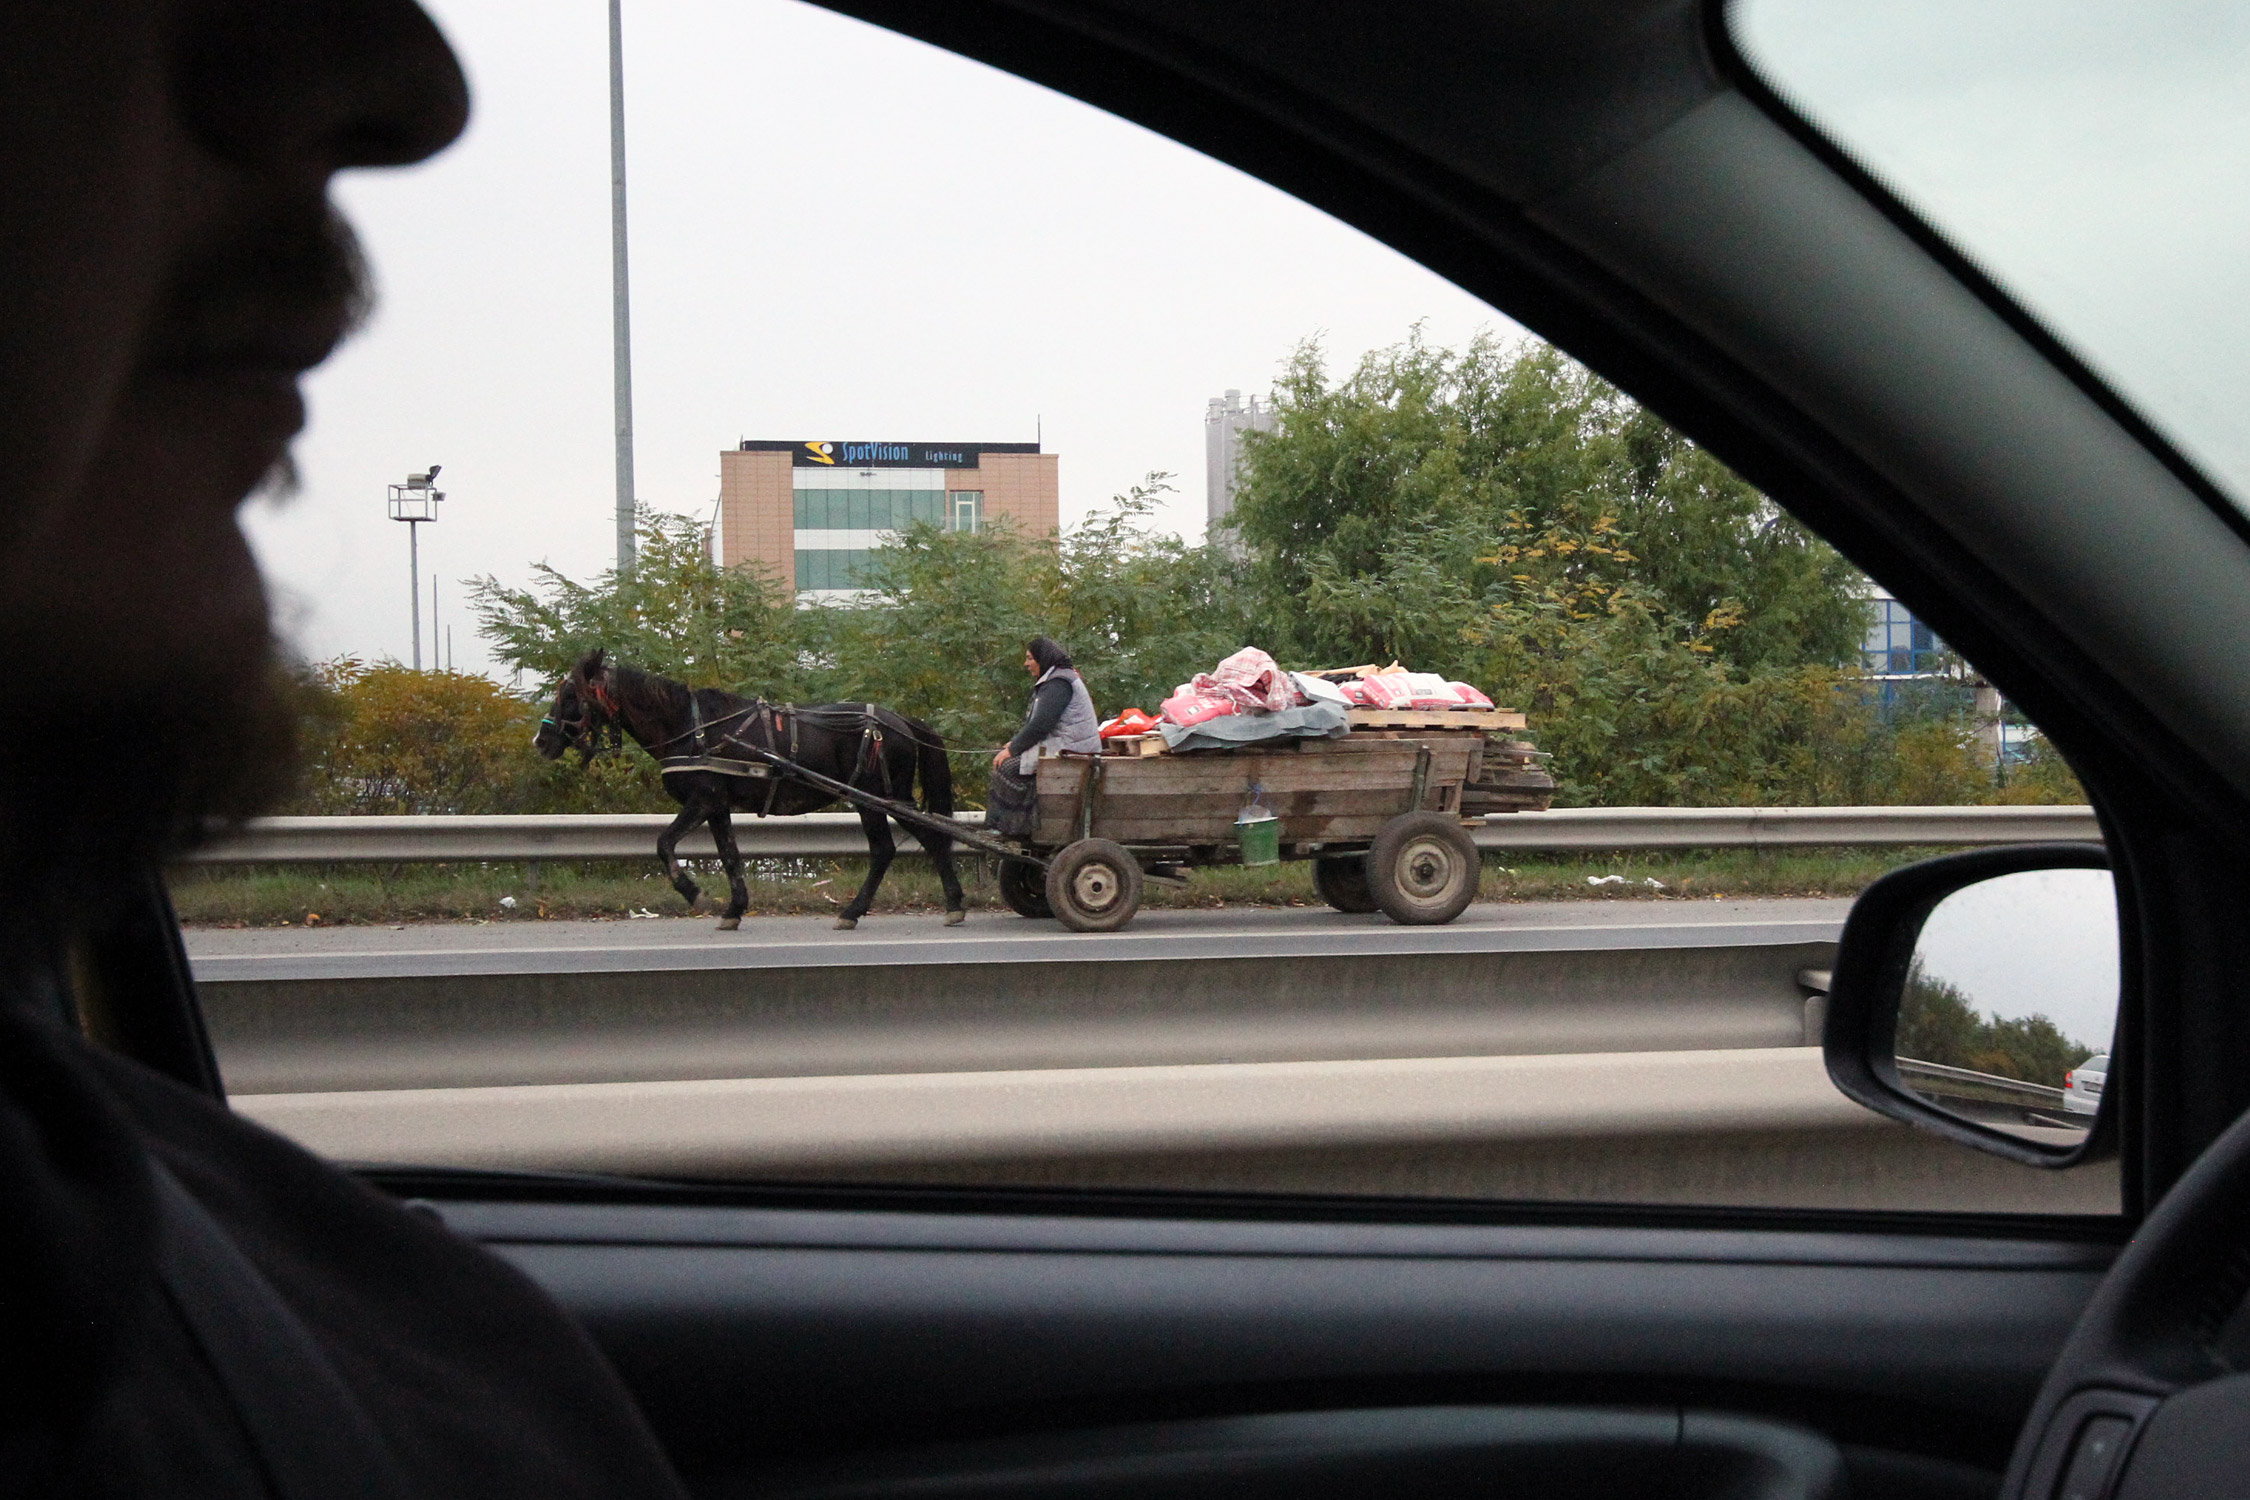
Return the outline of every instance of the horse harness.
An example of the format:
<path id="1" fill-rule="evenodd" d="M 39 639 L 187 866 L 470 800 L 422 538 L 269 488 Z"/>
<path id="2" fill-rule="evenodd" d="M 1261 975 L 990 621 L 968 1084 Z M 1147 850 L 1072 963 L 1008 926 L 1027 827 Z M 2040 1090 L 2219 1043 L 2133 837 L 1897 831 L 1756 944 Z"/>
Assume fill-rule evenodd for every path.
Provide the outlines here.
<path id="1" fill-rule="evenodd" d="M 660 775 L 708 773 L 739 780 L 758 779 L 766 782 L 766 796 L 756 816 L 771 815 L 781 779 L 775 766 L 711 753 L 706 749 L 705 734 L 717 732 L 717 750 L 735 746 L 779 754 L 778 736 L 785 726 L 788 738 L 787 760 L 794 765 L 799 755 L 799 730 L 804 711 L 759 700 L 751 706 L 705 724 L 695 690 L 688 690 L 691 728 L 654 748 L 658 749 L 684 739 L 689 741 L 692 754 L 659 758 Z M 872 758 L 885 799 L 893 797 L 881 723 L 873 703 L 860 706 L 861 743 L 847 782 L 856 783 Z M 752 721 L 739 736 L 734 730 L 720 731 L 720 726 L 743 718 Z"/>

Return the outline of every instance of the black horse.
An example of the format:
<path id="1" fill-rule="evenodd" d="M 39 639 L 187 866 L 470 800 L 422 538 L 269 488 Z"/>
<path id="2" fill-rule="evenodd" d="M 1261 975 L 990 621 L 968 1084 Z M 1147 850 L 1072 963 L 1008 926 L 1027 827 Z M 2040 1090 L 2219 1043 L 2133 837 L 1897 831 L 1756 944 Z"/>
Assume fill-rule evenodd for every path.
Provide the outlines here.
<path id="1" fill-rule="evenodd" d="M 950 764 L 941 736 L 928 724 L 870 704 L 782 705 L 711 689 L 698 689 L 606 659 L 599 649 L 582 659 L 561 684 L 533 744 L 550 761 L 575 748 L 586 762 L 621 731 L 659 761 L 666 789 L 681 805 L 681 812 L 658 838 L 658 851 L 671 883 L 693 910 L 701 891 L 676 858 L 678 840 L 700 823 L 708 822 L 729 881 L 730 899 L 719 928 L 737 930 L 749 898 L 730 820 L 734 811 L 787 816 L 820 810 L 836 800 L 829 792 L 775 770 L 746 751 L 755 746 L 844 784 L 895 800 L 909 800 L 919 771 L 925 811 L 950 818 L 953 810 Z M 897 850 L 885 813 L 865 807 L 858 809 L 870 851 L 866 880 L 834 924 L 849 931 L 865 915 Z M 945 894 L 947 926 L 963 921 L 965 903 L 947 835 L 908 827 L 933 859 Z"/>

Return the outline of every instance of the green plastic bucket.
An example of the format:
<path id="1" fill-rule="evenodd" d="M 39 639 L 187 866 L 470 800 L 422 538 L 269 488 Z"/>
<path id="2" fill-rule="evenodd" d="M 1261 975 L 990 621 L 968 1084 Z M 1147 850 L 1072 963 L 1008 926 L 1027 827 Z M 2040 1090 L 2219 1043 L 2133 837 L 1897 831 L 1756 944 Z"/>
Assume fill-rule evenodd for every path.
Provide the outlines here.
<path id="1" fill-rule="evenodd" d="M 1247 866 L 1270 865 L 1280 861 L 1279 841 L 1280 819 L 1269 813 L 1262 817 L 1239 821 L 1235 824 L 1242 863 Z"/>

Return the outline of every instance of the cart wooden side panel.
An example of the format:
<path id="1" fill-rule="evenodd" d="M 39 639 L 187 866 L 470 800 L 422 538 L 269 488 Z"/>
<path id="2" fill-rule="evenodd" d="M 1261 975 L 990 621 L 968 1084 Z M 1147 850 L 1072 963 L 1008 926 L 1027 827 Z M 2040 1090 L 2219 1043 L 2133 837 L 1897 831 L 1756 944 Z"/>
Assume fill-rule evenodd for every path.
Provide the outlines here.
<path id="1" fill-rule="evenodd" d="M 1233 843 L 1235 818 L 1257 786 L 1261 799 L 1281 820 L 1280 838 L 1284 844 L 1367 842 L 1392 817 L 1415 808 L 1413 789 L 1425 742 L 1354 737 L 1149 757 L 1060 757 L 1040 762 L 1034 844 L 1053 848 L 1087 835 L 1130 845 L 1208 845 Z M 1427 743 L 1429 756 L 1419 807 L 1457 813 L 1474 746 L 1468 736 Z M 1089 804 L 1088 779 L 1096 779 Z"/>

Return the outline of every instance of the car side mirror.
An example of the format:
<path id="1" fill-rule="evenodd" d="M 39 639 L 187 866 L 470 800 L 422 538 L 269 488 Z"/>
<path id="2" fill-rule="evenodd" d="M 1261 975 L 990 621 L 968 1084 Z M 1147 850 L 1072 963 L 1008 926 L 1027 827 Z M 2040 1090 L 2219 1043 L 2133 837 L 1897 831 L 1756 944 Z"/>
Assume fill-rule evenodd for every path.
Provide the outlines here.
<path id="1" fill-rule="evenodd" d="M 2105 849 L 2092 844 L 2041 844 L 1978 851 L 1925 861 L 1888 874 L 1861 894 L 1846 920 L 1831 977 L 1822 1044 L 1828 1073 L 1840 1091 L 1872 1110 L 2024 1164 L 2067 1168 L 2104 1151 L 2115 1130 L 2103 1101 L 2121 989 L 2116 896 Z"/>

